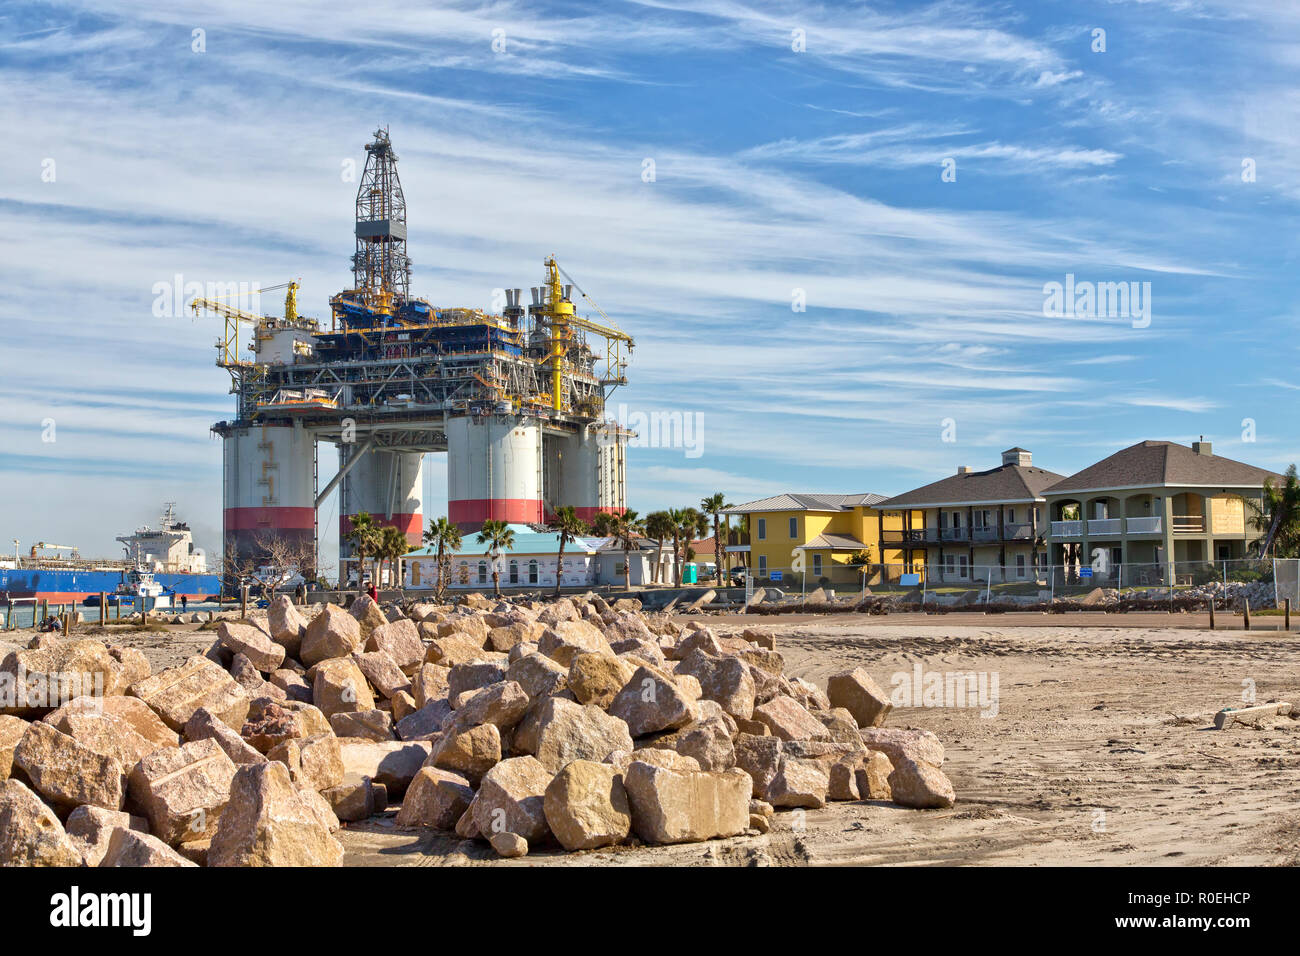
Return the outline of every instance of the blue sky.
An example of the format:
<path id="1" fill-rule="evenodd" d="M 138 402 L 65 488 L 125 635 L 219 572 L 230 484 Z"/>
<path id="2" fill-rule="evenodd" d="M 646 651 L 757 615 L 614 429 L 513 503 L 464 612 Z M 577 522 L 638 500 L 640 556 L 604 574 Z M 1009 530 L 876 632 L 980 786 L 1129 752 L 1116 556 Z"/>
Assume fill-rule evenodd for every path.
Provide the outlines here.
<path id="1" fill-rule="evenodd" d="M 747 2 L 487 4 L 176 2 L 6 3 L 1 18 L 0 276 L 2 280 L 0 539 L 57 541 L 112 555 L 114 539 L 174 500 L 212 552 L 220 532 L 220 445 L 207 429 L 232 411 L 226 374 L 214 366 L 215 320 L 153 315 L 156 282 L 302 282 L 301 311 L 325 317 L 328 296 L 348 285 L 354 184 L 340 174 L 380 124 L 390 126 L 409 207 L 413 292 L 438 304 L 488 307 L 495 287 L 536 285 L 550 253 L 637 342 L 628 386 L 613 397 L 634 410 L 703 414 L 703 449 L 634 449 L 628 468 L 629 503 L 643 512 L 723 490 L 735 502 L 783 491 L 897 493 L 967 466 L 988 468 L 1012 444 L 1032 449 L 1036 464 L 1067 474 L 1139 439 L 1212 439 L 1218 452 L 1279 470 L 1300 457 L 1294 421 L 1300 128 L 1300 7 L 1272 0 L 1116 0 L 1112 2 L 806 4 Z M 1044 285 L 1069 275 L 1088 282 L 1150 282 L 1150 319 L 1044 315 Z M 445 509 L 445 463 L 435 456 L 427 464 L 428 515 Z M 336 527 L 337 504 L 327 501 L 320 526 Z"/>

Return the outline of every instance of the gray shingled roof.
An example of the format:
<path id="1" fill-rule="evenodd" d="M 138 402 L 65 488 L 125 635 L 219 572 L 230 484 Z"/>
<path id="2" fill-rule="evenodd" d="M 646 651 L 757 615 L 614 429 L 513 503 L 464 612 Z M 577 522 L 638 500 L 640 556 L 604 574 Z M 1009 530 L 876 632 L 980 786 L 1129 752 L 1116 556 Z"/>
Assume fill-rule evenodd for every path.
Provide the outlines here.
<path id="1" fill-rule="evenodd" d="M 723 511 L 724 514 L 745 514 L 753 512 L 778 511 L 839 511 L 850 510 L 855 507 L 873 505 L 885 500 L 885 496 L 873 493 L 866 493 L 839 495 L 833 494 L 801 494 L 787 493 L 734 506 Z"/>
<path id="2" fill-rule="evenodd" d="M 865 547 L 864 543 L 851 535 L 824 533 L 815 537 L 805 544 L 797 546 L 794 550 L 821 550 L 854 551 L 859 550 Z"/>
<path id="3" fill-rule="evenodd" d="M 1041 499 L 1044 489 L 1062 480 L 1064 476 L 1034 466 L 1003 465 L 989 470 L 956 474 L 878 503 L 882 509 L 929 507 L 953 504 L 1027 502 Z"/>
<path id="4" fill-rule="evenodd" d="M 1198 454 L 1188 446 L 1166 441 L 1144 441 L 1121 450 L 1048 488 L 1050 494 L 1117 488 L 1182 485 L 1232 487 L 1261 487 L 1266 479 L 1282 477 L 1270 471 L 1217 455 Z"/>

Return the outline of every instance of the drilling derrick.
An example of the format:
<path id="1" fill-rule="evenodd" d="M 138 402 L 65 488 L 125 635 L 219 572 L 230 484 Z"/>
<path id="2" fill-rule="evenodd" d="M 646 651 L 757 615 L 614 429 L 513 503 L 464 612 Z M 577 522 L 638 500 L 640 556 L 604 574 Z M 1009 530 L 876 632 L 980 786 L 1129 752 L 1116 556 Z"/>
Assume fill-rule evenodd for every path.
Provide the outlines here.
<path id="1" fill-rule="evenodd" d="M 375 141 L 366 145 L 367 157 L 356 200 L 356 251 L 352 259 L 356 293 L 374 312 L 391 312 L 394 298 L 404 300 L 408 297 L 411 262 L 406 253 L 407 230 L 405 201 L 397 171 L 397 157 L 392 148 L 387 129 L 375 131 Z"/>
<path id="2" fill-rule="evenodd" d="M 414 548 L 421 540 L 424 507 L 421 494 L 424 455 L 447 452 L 449 518 L 465 531 L 477 530 L 487 518 L 537 525 L 568 504 L 588 521 L 599 511 L 623 511 L 626 431 L 604 417 L 608 394 L 626 381 L 627 356 L 634 344 L 550 256 L 544 261 L 543 285 L 531 288 L 532 304 L 524 306 L 521 288 L 505 288 L 502 315 L 464 307 L 439 307 L 410 296 L 406 212 L 395 155 L 386 130 L 379 130 L 370 144 L 356 200 L 353 287 L 330 297 L 330 327 L 297 315 L 297 283 L 291 283 L 285 318 L 260 316 L 205 299 L 194 303 L 227 319 L 217 362 L 231 372 L 237 418 L 213 426 L 226 442 L 225 513 L 227 549 L 255 555 L 272 537 L 316 541 L 317 509 L 338 488 L 341 576 L 345 581 L 356 572 L 348 535 L 354 515 L 365 511 L 379 524 L 399 527 Z M 316 471 L 316 445 L 323 442 L 338 446 L 340 471 L 323 481 Z M 239 324 L 253 325 L 252 358 L 239 354 Z M 599 314 L 600 321 L 578 314 L 575 292 Z"/>

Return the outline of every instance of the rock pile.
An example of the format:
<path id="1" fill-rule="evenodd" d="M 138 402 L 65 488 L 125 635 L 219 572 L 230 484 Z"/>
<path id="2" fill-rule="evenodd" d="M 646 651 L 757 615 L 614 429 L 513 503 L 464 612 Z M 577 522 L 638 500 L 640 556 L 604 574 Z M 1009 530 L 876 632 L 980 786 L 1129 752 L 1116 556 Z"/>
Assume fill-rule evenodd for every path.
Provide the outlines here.
<path id="1" fill-rule="evenodd" d="M 338 865 L 344 849 L 334 835 L 342 825 L 396 808 L 396 826 L 437 828 L 489 843 L 501 856 L 517 858 L 536 846 L 583 850 L 626 843 L 672 844 L 766 831 L 776 810 L 822 807 L 829 800 L 885 800 L 914 809 L 952 806 L 954 790 L 942 770 L 943 748 L 933 733 L 883 727 L 892 704 L 861 667 L 831 676 L 826 690 L 786 674 L 771 632 L 720 635 L 697 621 L 683 627 L 629 599 L 609 603 L 595 594 L 543 603 L 492 602 L 474 593 L 455 605 L 380 606 L 366 597 L 305 616 L 282 596 L 261 620 L 222 621 L 207 652 L 154 674 L 140 653 L 92 641 L 42 636 L 0 661 L 0 685 L 22 686 L 0 706 L 0 865 Z M 71 697 L 50 692 L 71 674 L 93 675 L 102 690 Z"/>

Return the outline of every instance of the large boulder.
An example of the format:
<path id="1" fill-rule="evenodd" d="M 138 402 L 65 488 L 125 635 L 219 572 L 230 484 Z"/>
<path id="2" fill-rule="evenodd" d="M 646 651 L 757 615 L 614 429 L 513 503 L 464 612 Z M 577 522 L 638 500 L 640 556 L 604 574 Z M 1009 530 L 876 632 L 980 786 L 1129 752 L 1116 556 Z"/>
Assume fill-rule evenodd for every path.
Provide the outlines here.
<path id="1" fill-rule="evenodd" d="M 585 760 L 574 760 L 563 767 L 547 786 L 544 796 L 543 807 L 548 826 L 555 837 L 567 851 L 591 849 L 621 843 L 630 833 L 631 813 L 621 773 L 612 765 Z"/>
<path id="2" fill-rule="evenodd" d="M 924 762 L 941 767 L 945 759 L 944 748 L 936 735 L 927 730 L 882 728 L 863 728 L 860 733 L 863 742 L 869 750 L 881 752 L 886 755 L 895 767 L 905 758 Z"/>
<path id="3" fill-rule="evenodd" d="M 0 783 L 10 777 L 14 751 L 25 733 L 29 723 L 23 719 L 9 715 L 0 715 Z"/>
<path id="4" fill-rule="evenodd" d="M 828 730 L 803 706 L 791 697 L 779 696 L 754 708 L 753 718 L 767 726 L 771 734 L 785 741 L 830 740 L 831 736 Z"/>
<path id="5" fill-rule="evenodd" d="M 10 779 L 0 782 L 0 867 L 37 866 L 78 867 L 83 864 L 83 857 L 75 842 L 69 837 L 55 813 L 34 793 L 25 785 L 17 780 Z"/>
<path id="6" fill-rule="evenodd" d="M 260 673 L 269 675 L 283 664 L 286 654 L 285 647 L 273 641 L 268 634 L 255 626 L 228 621 L 223 621 L 218 624 L 217 633 L 222 646 L 233 654 L 243 654 Z"/>
<path id="7" fill-rule="evenodd" d="M 486 838 L 501 832 L 515 833 L 531 844 L 544 840 L 550 833 L 544 810 L 544 794 L 554 774 L 531 755 L 502 760 L 485 775 L 473 802 L 474 822 L 479 832 Z"/>
<path id="8" fill-rule="evenodd" d="M 22 771 L 38 793 L 54 806 L 70 808 L 85 804 L 116 810 L 122 809 L 125 796 L 125 768 L 118 759 L 98 753 L 44 722 L 35 722 L 30 725 L 15 750 L 13 764 Z"/>
<path id="9" fill-rule="evenodd" d="M 566 685 L 580 703 L 607 708 L 613 700 L 635 673 L 637 665 L 615 655 L 595 652 L 581 652 L 574 655 L 570 663 L 566 681 Z"/>
<path id="10" fill-rule="evenodd" d="M 663 844 L 694 842 L 740 834 L 748 828 L 751 781 L 746 773 L 736 768 L 718 772 L 672 770 L 637 761 L 630 764 L 623 778 L 631 809 L 633 830 L 647 843 Z"/>
<path id="11" fill-rule="evenodd" d="M 534 755 L 543 765 L 555 773 L 573 760 L 603 761 L 609 754 L 619 750 L 632 750 L 633 742 L 626 723 L 593 705 L 582 705 L 564 698 L 553 697 L 543 699 L 520 724 L 514 736 L 513 745 L 516 751 Z"/>
<path id="12" fill-rule="evenodd" d="M 176 846 L 183 842 L 206 839 L 215 833 L 220 816 L 228 800 L 237 767 L 215 740 L 206 739 L 186 743 L 176 748 L 161 749 L 143 758 L 130 773 L 129 790 L 132 801 L 149 819 L 152 833 L 170 845 Z"/>
<path id="13" fill-rule="evenodd" d="M 784 756 L 779 763 L 776 773 L 767 788 L 764 800 L 775 807 L 795 808 L 799 807 L 816 809 L 825 806 L 830 782 L 827 768 L 818 761 Z"/>
<path id="14" fill-rule="evenodd" d="M 940 809 L 953 806 L 955 799 L 955 791 L 949 779 L 937 765 L 928 762 L 902 756 L 887 779 L 893 802 L 902 806 L 921 809 Z"/>
<path id="15" fill-rule="evenodd" d="M 408 788 L 395 822 L 398 826 L 407 827 L 425 826 L 450 831 L 468 808 L 474 794 L 468 780 L 458 774 L 434 767 L 426 766 L 417 773 Z"/>
<path id="16" fill-rule="evenodd" d="M 188 741 L 213 740 L 236 766 L 265 762 L 266 757 L 237 733 L 230 729 L 226 724 L 205 708 L 199 708 L 185 725 L 184 736 Z"/>
<path id="17" fill-rule="evenodd" d="M 84 858 L 86 866 L 97 867 L 106 855 L 113 830 L 119 827 L 134 829 L 132 816 L 125 812 L 84 805 L 73 810 L 68 816 L 65 827 L 67 834 Z"/>
<path id="18" fill-rule="evenodd" d="M 409 691 L 412 682 L 391 656 L 381 650 L 355 654 L 353 659 L 372 688 L 384 699 L 390 699 L 400 691 Z"/>
<path id="19" fill-rule="evenodd" d="M 76 698 L 43 718 L 47 722 L 62 730 L 61 723 L 74 714 L 85 713 L 101 715 L 123 730 L 148 742 L 153 748 L 179 746 L 180 740 L 177 733 L 170 729 L 144 701 L 136 697 L 120 695 L 100 698 L 92 697 Z"/>
<path id="20" fill-rule="evenodd" d="M 263 755 L 287 739 L 298 739 L 332 731 L 329 722 L 321 711 L 313 705 L 291 701 L 276 701 L 268 699 L 260 699 L 253 702 L 248 715 L 248 720 L 241 729 L 241 736 Z"/>
<path id="21" fill-rule="evenodd" d="M 36 645 L 11 651 L 0 660 L 0 713 L 23 717 L 37 717 L 81 696 L 99 697 L 123 694 L 129 678 L 139 672 L 124 665 L 103 643 L 94 640 L 58 638 L 51 635 L 41 637 Z"/>
<path id="22" fill-rule="evenodd" d="M 348 657 L 363 646 L 364 640 L 361 627 L 356 618 L 337 605 L 326 604 L 309 623 L 301 644 L 300 657 L 303 663 L 309 667 L 329 659 Z"/>
<path id="23" fill-rule="evenodd" d="M 637 669 L 624 687 L 609 704 L 608 713 L 623 720 L 634 737 L 684 726 L 696 717 L 696 713 L 691 700 L 675 682 L 662 672 L 643 665 Z"/>
<path id="24" fill-rule="evenodd" d="M 501 733 L 495 724 L 483 723 L 464 730 L 453 729 L 441 735 L 435 743 L 426 765 L 457 772 L 472 781 L 477 781 L 502 759 L 503 751 Z"/>
<path id="25" fill-rule="evenodd" d="M 375 708 L 375 699 L 369 683 L 356 661 L 351 656 L 326 659 L 313 667 L 313 703 L 327 718 L 336 713 L 371 710 Z"/>
<path id="26" fill-rule="evenodd" d="M 189 658 L 180 666 L 169 668 L 131 686 L 129 693 L 145 702 L 171 730 L 179 733 L 198 708 L 206 708 L 229 726 L 237 730 L 242 727 L 249 710 L 250 698 L 240 685 L 218 665 L 205 657 L 196 655 Z"/>
<path id="27" fill-rule="evenodd" d="M 381 652 L 387 654 L 404 672 L 409 673 L 418 668 L 424 657 L 425 649 L 415 622 L 405 619 L 400 619 L 380 626 L 373 629 L 367 639 L 365 649 L 371 652 Z"/>
<path id="28" fill-rule="evenodd" d="M 736 718 L 752 719 L 756 695 L 756 686 L 749 667 L 745 662 L 734 656 L 712 657 L 697 649 L 681 658 L 674 670 L 679 674 L 689 674 L 699 680 L 703 698 L 717 702 L 725 712 Z"/>
<path id="29" fill-rule="evenodd" d="M 457 664 L 480 660 L 489 660 L 494 652 L 485 651 L 481 640 L 460 632 L 452 632 L 432 640 L 427 647 L 424 658 L 425 663 L 439 664 L 449 668 Z"/>
<path id="30" fill-rule="evenodd" d="M 529 705 L 529 698 L 520 685 L 512 681 L 503 681 L 480 690 L 463 706 L 454 713 L 453 724 L 456 729 L 464 729 L 484 723 L 494 723 L 502 732 L 511 729 L 525 714 Z"/>
<path id="31" fill-rule="evenodd" d="M 360 595 L 352 603 L 349 609 L 350 614 L 357 622 L 361 633 L 365 639 L 369 637 L 373 630 L 388 623 L 388 619 L 379 605 L 368 595 Z"/>
<path id="32" fill-rule="evenodd" d="M 331 836 L 328 825 L 321 821 L 319 813 L 301 796 L 291 781 L 288 769 L 281 763 L 270 761 L 264 764 L 246 766 L 238 770 L 232 783 L 229 800 L 210 845 L 207 861 L 209 866 L 338 866 L 343 859 L 344 847 Z"/>
<path id="33" fill-rule="evenodd" d="M 766 793 L 779 768 L 782 757 L 782 739 L 769 735 L 762 736 L 740 733 L 733 740 L 734 754 L 736 766 L 745 771 L 752 780 L 752 796 L 758 799 L 766 799 Z"/>
<path id="34" fill-rule="evenodd" d="M 865 669 L 859 667 L 831 675 L 827 681 L 827 696 L 832 706 L 844 708 L 852 714 L 859 727 L 878 727 L 882 725 L 893 706 L 887 693 L 877 685 Z"/>
<path id="35" fill-rule="evenodd" d="M 343 762 L 345 773 L 369 777 L 377 784 L 383 785 L 392 799 L 401 799 L 411 781 L 428 759 L 433 746 L 429 741 L 391 742 L 377 742 L 355 738 L 343 738 L 339 740 L 340 756 Z"/>
<path id="36" fill-rule="evenodd" d="M 186 858 L 155 836 L 117 825 L 110 833 L 105 851 L 99 866 L 108 868 L 129 867 L 195 867 L 196 863 Z"/>
<path id="37" fill-rule="evenodd" d="M 522 655 L 510 663 L 506 673 L 506 679 L 518 683 L 530 698 L 534 699 L 558 694 L 566 688 L 568 669 L 549 656 L 535 652 Z"/>
<path id="38" fill-rule="evenodd" d="M 268 627 L 271 639 L 277 644 L 283 647 L 286 655 L 293 658 L 299 657 L 302 641 L 305 636 L 308 624 L 307 620 L 293 604 L 289 596 L 281 594 L 271 601 L 268 610 Z"/>
<path id="39" fill-rule="evenodd" d="M 575 654 L 585 652 L 595 652 L 613 656 L 612 649 L 599 628 L 585 621 L 570 620 L 557 622 L 544 631 L 538 641 L 539 650 L 566 666 L 570 665 Z"/>

